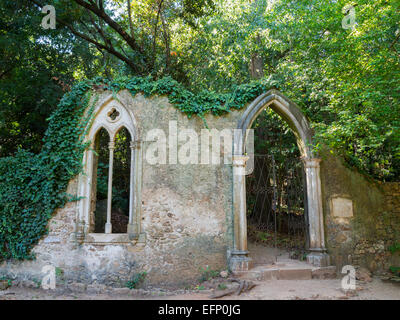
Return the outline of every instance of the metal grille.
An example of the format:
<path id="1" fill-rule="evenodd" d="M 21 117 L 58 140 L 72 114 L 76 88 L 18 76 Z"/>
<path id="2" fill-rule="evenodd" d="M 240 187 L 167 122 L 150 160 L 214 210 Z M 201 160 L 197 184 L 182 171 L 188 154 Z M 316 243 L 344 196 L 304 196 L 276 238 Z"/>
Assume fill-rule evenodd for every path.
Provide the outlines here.
<path id="1" fill-rule="evenodd" d="M 249 236 L 255 237 L 269 246 L 290 250 L 304 250 L 307 248 L 308 230 L 308 221 L 305 203 L 304 172 L 302 163 L 299 158 L 287 159 L 282 163 L 276 163 L 275 158 L 271 155 L 255 155 L 254 160 L 254 172 L 246 178 L 248 221 L 250 227 Z"/>

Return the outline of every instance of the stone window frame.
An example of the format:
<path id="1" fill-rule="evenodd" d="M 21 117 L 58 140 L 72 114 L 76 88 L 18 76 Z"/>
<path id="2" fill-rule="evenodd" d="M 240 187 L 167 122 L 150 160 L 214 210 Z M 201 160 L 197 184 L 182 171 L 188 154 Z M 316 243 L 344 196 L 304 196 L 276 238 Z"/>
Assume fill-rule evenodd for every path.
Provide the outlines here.
<path id="1" fill-rule="evenodd" d="M 143 154 L 142 149 L 142 142 L 140 138 L 140 131 L 135 117 L 132 111 L 123 104 L 117 96 L 110 95 L 97 103 L 93 112 L 93 117 L 86 131 L 84 142 L 89 142 L 91 146 L 84 152 L 83 161 L 83 172 L 79 175 L 77 195 L 79 200 L 77 206 L 76 233 L 76 241 L 83 243 L 89 243 L 101 245 L 118 244 L 141 243 L 145 243 L 145 235 L 141 229 L 142 203 L 142 172 L 143 168 L 142 163 Z M 130 145 L 131 151 L 129 206 L 129 219 L 127 233 L 112 233 L 111 215 L 113 156 L 115 145 L 115 138 L 119 131 L 125 127 L 131 137 L 131 141 Z M 96 204 L 96 195 L 94 191 L 93 183 L 95 180 L 94 172 L 95 150 L 95 139 L 98 133 L 102 128 L 107 131 L 110 139 L 109 144 L 109 168 L 108 187 L 107 210 L 107 222 L 105 228 L 105 233 L 94 233 L 94 212 Z M 116 118 L 110 117 L 116 110 Z"/>

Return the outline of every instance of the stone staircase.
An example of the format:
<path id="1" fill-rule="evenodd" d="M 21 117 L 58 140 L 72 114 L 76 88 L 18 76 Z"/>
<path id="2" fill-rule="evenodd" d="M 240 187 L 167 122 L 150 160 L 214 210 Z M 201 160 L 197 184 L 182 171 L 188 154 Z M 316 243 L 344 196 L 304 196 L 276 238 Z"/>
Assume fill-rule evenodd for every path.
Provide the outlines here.
<path id="1" fill-rule="evenodd" d="M 260 265 L 253 268 L 248 271 L 235 272 L 235 276 L 247 280 L 265 281 L 266 280 L 300 280 L 323 279 L 332 279 L 336 278 L 336 267 L 316 267 L 305 262 L 296 260 L 287 259 L 287 260 L 282 259 L 274 264 L 266 265 Z"/>
<path id="2" fill-rule="evenodd" d="M 281 250 L 277 251 L 271 248 L 259 247 L 252 247 L 250 252 L 256 253 L 253 257 L 253 266 L 250 270 L 235 272 L 234 275 L 244 280 L 254 280 L 258 281 L 275 280 L 299 280 L 322 279 L 335 279 L 337 276 L 335 266 L 323 267 L 317 267 L 304 261 L 290 259 L 288 253 Z"/>

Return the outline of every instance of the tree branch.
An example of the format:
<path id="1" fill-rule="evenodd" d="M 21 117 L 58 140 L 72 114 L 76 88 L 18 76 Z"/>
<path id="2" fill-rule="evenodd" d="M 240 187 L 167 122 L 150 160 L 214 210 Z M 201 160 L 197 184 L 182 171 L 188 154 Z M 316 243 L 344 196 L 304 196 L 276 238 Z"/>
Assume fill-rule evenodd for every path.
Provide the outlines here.
<path id="1" fill-rule="evenodd" d="M 133 27 L 131 11 L 131 1 L 129 0 L 127 0 L 128 13 L 128 17 L 130 29 L 131 37 L 134 38 L 134 34 Z"/>
<path id="2" fill-rule="evenodd" d="M 138 66 L 126 56 L 117 51 L 112 45 L 111 41 L 104 44 L 78 31 L 71 25 L 67 23 L 61 19 L 56 17 L 57 22 L 63 25 L 70 30 L 71 33 L 80 38 L 96 46 L 99 51 L 105 50 L 116 57 L 124 62 L 132 68 L 132 70 L 138 73 L 141 73 L 145 70 L 139 70 Z M 28 0 L 30 1 L 42 9 L 43 5 L 41 3 L 35 0 Z"/>
<path id="3" fill-rule="evenodd" d="M 153 45 L 153 49 L 152 60 L 151 66 L 154 67 L 156 52 L 156 41 L 158 29 L 158 23 L 162 7 L 163 1 L 165 0 L 161 0 L 159 4 L 157 14 L 156 21 L 154 29 Z"/>
<path id="4" fill-rule="evenodd" d="M 394 40 L 391 44 L 389 48 L 391 49 L 395 47 L 394 46 L 400 38 L 400 28 L 398 32 L 398 33 L 395 39 Z"/>
<path id="5" fill-rule="evenodd" d="M 2 72 L 0 74 L 0 79 L 3 78 L 6 74 L 10 72 L 14 69 L 15 65 L 11 64 L 11 66 Z"/>
<path id="6" fill-rule="evenodd" d="M 162 23 L 163 27 L 163 33 L 166 49 L 165 47 L 166 63 L 166 69 L 167 73 L 169 71 L 170 63 L 170 37 L 167 24 L 162 13 L 160 13 Z"/>
<path id="7" fill-rule="evenodd" d="M 106 36 L 103 30 L 101 25 L 99 26 L 98 27 L 92 16 L 89 13 L 89 17 L 92 24 L 96 30 L 100 35 L 103 39 L 104 42 L 107 46 L 112 47 L 112 43 L 110 39 Z"/>
<path id="8" fill-rule="evenodd" d="M 120 35 L 133 50 L 136 51 L 140 52 L 141 54 L 145 54 L 137 44 L 135 38 L 131 37 L 122 27 L 109 16 L 106 14 L 104 10 L 100 8 L 93 4 L 90 4 L 83 0 L 74 0 L 74 2 L 83 7 L 86 8 L 99 17 L 105 22 Z"/>
<path id="9" fill-rule="evenodd" d="M 111 46 L 105 45 L 95 40 L 90 38 L 84 34 L 81 33 L 68 24 L 67 24 L 62 21 L 57 19 L 60 23 L 67 27 L 73 34 L 93 44 L 99 49 L 103 49 L 115 56 L 129 65 L 134 71 L 139 72 L 138 67 L 127 57 L 122 54 L 116 50 Z"/>

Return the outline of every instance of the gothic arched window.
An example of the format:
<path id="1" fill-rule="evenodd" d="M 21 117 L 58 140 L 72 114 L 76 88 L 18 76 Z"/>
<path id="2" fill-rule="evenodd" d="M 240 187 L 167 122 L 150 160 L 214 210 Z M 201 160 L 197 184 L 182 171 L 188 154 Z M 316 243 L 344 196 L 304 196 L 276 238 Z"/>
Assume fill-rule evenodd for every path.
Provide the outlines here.
<path id="1" fill-rule="evenodd" d="M 78 194 L 80 198 L 78 210 L 77 238 L 87 242 L 125 242 L 138 238 L 140 231 L 141 201 L 141 165 L 142 161 L 141 144 L 135 119 L 132 112 L 112 97 L 108 97 L 102 103 L 98 104 L 94 111 L 94 117 L 84 141 L 90 141 L 90 148 L 84 153 L 84 170 L 79 179 Z"/>

